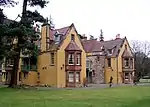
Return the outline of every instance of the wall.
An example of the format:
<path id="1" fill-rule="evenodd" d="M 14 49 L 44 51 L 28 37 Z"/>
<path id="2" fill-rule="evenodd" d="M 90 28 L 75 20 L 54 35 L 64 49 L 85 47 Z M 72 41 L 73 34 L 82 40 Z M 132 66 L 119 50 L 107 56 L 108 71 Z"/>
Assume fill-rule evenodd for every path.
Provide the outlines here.
<path id="1" fill-rule="evenodd" d="M 122 65 L 123 67 L 122 62 L 122 55 L 125 49 L 125 45 L 127 45 L 127 49 L 130 54 L 132 54 L 131 51 L 131 50 L 128 43 L 127 39 L 125 39 L 125 40 L 121 48 L 120 47 L 120 52 L 118 58 L 118 66 L 119 78 L 119 82 L 122 82 L 122 76 L 121 78 L 122 70 Z M 134 65 L 134 64 L 133 63 L 133 65 Z M 133 68 L 134 68 L 134 67 L 133 66 Z"/>
<path id="2" fill-rule="evenodd" d="M 45 52 L 47 53 L 41 53 L 43 54 L 39 55 L 38 60 L 38 71 L 40 74 L 40 83 L 38 84 L 43 85 L 49 85 L 53 87 L 56 87 L 57 85 L 57 75 L 56 68 L 57 67 L 56 63 L 57 65 L 56 61 L 56 57 L 57 53 L 55 51 L 54 53 L 54 65 L 51 65 L 50 61 L 51 62 L 50 52 Z"/>
<path id="3" fill-rule="evenodd" d="M 96 71 L 95 72 L 95 74 L 96 75 L 92 76 L 92 83 L 97 83 L 95 84 L 104 83 L 105 79 L 104 81 L 104 67 L 103 69 L 104 66 L 105 56 L 100 56 L 99 54 L 99 62 L 97 56 L 88 56 L 87 55 L 86 60 L 92 61 L 92 65 L 91 66 L 92 70 Z"/>
<path id="4" fill-rule="evenodd" d="M 67 34 L 66 38 L 63 42 L 60 48 L 60 50 L 58 50 L 58 54 L 56 55 L 58 55 L 57 64 L 57 66 L 58 64 L 57 69 L 58 74 L 57 72 L 58 79 L 57 77 L 58 83 L 58 87 L 65 87 L 66 83 L 66 73 L 64 67 L 61 71 L 61 68 L 64 63 L 65 66 L 65 51 L 64 51 L 68 44 L 70 43 L 71 39 L 71 34 L 74 34 L 75 36 L 75 41 L 76 43 L 82 51 L 81 62 L 82 67 L 80 79 L 81 81 L 81 83 L 83 83 L 83 79 L 86 78 L 86 54 L 81 43 L 81 41 L 80 41 L 78 36 L 76 32 L 74 27 L 72 27 L 71 31 Z M 61 59 L 61 60 L 59 59 L 60 57 Z"/>
<path id="5" fill-rule="evenodd" d="M 105 63 L 105 83 L 109 83 L 111 75 L 113 78 L 113 83 L 117 83 L 117 58 L 113 57 L 111 59 L 111 67 L 108 67 L 107 60 L 106 58 Z"/>
<path id="6" fill-rule="evenodd" d="M 35 71 L 30 71 L 29 73 L 28 71 L 27 77 L 24 77 L 24 72 L 21 72 L 21 83 L 27 85 L 37 85 L 37 72 Z"/>

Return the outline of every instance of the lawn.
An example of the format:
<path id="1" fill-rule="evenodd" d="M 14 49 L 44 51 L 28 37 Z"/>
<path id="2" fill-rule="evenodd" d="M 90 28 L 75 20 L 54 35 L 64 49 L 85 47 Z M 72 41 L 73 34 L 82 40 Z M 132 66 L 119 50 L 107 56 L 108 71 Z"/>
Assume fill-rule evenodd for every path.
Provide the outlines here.
<path id="1" fill-rule="evenodd" d="M 150 86 L 125 86 L 121 87 L 114 88 L 100 89 L 75 89 L 71 90 L 63 89 L 53 90 L 55 89 L 42 91 L 36 90 L 23 90 L 3 88 L 0 88 L 0 107 L 149 107 L 150 103 Z"/>

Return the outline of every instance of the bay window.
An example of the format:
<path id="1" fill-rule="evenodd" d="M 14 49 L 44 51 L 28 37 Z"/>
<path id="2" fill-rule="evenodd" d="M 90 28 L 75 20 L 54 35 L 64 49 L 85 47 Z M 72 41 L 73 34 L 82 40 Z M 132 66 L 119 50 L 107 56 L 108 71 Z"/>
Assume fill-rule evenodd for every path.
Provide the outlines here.
<path id="1" fill-rule="evenodd" d="M 74 82 L 74 73 L 73 72 L 69 72 L 68 77 L 69 82 Z"/>
<path id="2" fill-rule="evenodd" d="M 80 82 L 80 72 L 76 72 L 76 82 Z"/>
<path id="3" fill-rule="evenodd" d="M 73 65 L 74 63 L 74 54 L 72 53 L 71 52 L 68 56 L 68 63 L 69 65 Z"/>
<path id="4" fill-rule="evenodd" d="M 125 67 L 129 67 L 129 58 L 125 58 Z"/>
<path id="5" fill-rule="evenodd" d="M 80 65 L 81 57 L 81 55 L 79 54 L 77 54 L 76 59 L 76 65 Z"/>

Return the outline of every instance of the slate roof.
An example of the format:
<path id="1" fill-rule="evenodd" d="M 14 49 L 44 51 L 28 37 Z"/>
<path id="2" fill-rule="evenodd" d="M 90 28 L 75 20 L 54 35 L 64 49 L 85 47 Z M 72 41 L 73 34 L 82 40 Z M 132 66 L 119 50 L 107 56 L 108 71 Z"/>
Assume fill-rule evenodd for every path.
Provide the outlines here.
<path id="1" fill-rule="evenodd" d="M 72 27 L 76 28 L 75 27 L 73 23 L 69 26 L 65 27 L 53 30 L 50 30 L 50 39 L 53 40 L 56 33 L 58 32 L 60 35 L 60 40 L 58 44 L 55 44 L 55 40 L 51 45 L 55 45 L 56 49 L 59 49 L 60 45 L 61 46 L 67 35 L 70 31 Z M 70 46 L 66 49 L 68 49 L 71 50 L 69 49 L 74 50 L 72 49 L 79 50 L 80 49 L 77 45 L 76 43 L 70 42 L 71 43 L 67 46 Z M 77 33 L 76 29 L 75 30 Z M 80 40 L 80 37 L 79 38 Z"/>
<path id="2" fill-rule="evenodd" d="M 114 57 L 116 57 L 119 53 L 120 50 L 118 49 L 121 48 L 122 45 L 125 39 L 126 38 L 121 38 L 117 39 L 108 41 L 105 41 L 102 43 L 104 47 L 106 50 L 107 51 L 109 49 L 113 49 L 113 52 L 111 56 Z"/>
<path id="3" fill-rule="evenodd" d="M 87 52 L 95 52 L 102 51 L 101 48 L 103 45 L 102 43 L 96 40 L 85 40 L 83 41 L 82 42 L 85 52 L 89 53 Z"/>
<path id="4" fill-rule="evenodd" d="M 102 47 L 104 47 L 106 53 L 108 53 L 108 49 L 112 49 L 111 50 L 113 49 L 113 52 L 111 56 L 114 57 L 116 57 L 119 53 L 119 49 L 122 45 L 125 39 L 126 38 L 121 38 L 117 39 L 108 41 L 102 41 L 102 42 L 95 40 L 86 40 L 82 42 L 85 50 L 87 52 L 102 51 Z"/>

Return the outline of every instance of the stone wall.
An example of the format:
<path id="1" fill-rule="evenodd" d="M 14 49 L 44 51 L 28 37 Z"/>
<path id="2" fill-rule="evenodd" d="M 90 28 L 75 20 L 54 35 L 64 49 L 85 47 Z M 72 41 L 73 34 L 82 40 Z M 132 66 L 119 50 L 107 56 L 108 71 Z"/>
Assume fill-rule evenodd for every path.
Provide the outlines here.
<path id="1" fill-rule="evenodd" d="M 104 70 L 105 56 L 99 56 L 101 55 L 97 56 L 91 56 L 87 57 L 87 60 L 92 61 L 92 72 L 93 70 L 92 74 L 93 72 L 92 79 L 92 83 L 98 84 L 103 83 L 104 83 Z"/>

